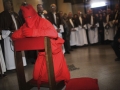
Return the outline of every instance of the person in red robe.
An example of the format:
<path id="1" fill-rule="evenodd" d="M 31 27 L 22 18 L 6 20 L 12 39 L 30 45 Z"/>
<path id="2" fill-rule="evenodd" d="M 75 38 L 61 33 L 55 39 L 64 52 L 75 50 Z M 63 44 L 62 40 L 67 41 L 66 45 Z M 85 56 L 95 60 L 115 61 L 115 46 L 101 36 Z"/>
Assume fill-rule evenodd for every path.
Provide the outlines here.
<path id="1" fill-rule="evenodd" d="M 70 78 L 70 74 L 62 51 L 62 47 L 61 49 L 63 42 L 64 44 L 64 40 L 63 39 L 58 37 L 58 33 L 57 32 L 53 26 L 48 20 L 41 18 L 33 8 L 31 5 L 26 5 L 28 6 L 21 6 L 22 13 L 25 20 L 25 23 L 21 27 L 20 29 L 15 31 L 12 35 L 12 37 L 11 35 L 13 41 L 14 41 L 21 38 L 34 37 L 46 36 L 50 38 L 51 43 L 51 47 L 52 51 L 53 61 L 55 77 L 56 82 L 63 80 L 64 80 L 66 84 L 68 82 Z M 45 52 L 39 52 L 34 68 L 33 75 L 34 81 L 35 79 L 38 83 L 38 85 L 40 85 L 42 81 L 43 82 L 48 82 L 48 75 L 47 71 L 46 64 Z"/>

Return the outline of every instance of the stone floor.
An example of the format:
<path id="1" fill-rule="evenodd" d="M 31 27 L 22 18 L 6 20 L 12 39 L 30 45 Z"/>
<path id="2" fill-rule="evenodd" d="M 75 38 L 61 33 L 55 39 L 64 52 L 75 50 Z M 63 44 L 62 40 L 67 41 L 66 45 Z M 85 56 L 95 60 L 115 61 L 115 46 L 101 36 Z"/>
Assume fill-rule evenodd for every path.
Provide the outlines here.
<path id="1" fill-rule="evenodd" d="M 70 70 L 71 76 L 71 78 L 85 77 L 89 77 L 96 78 L 98 79 L 98 83 L 100 88 L 100 90 L 120 90 L 120 61 L 114 61 L 114 60 L 116 57 L 112 49 L 109 45 L 97 45 L 95 46 L 87 46 L 78 48 L 71 52 L 71 54 L 65 54 L 67 64 L 68 64 Z M 16 74 L 14 70 L 12 71 L 7 71 L 7 76 L 2 79 L 0 79 L 0 90 L 19 90 L 18 88 L 18 84 Z M 25 67 L 25 71 L 26 79 L 27 81 L 31 79 L 32 77 L 32 75 L 33 65 L 29 64 L 29 65 Z M 41 90 L 48 90 L 50 89 L 45 88 L 41 88 Z M 37 90 L 37 88 L 34 88 L 30 90 Z"/>

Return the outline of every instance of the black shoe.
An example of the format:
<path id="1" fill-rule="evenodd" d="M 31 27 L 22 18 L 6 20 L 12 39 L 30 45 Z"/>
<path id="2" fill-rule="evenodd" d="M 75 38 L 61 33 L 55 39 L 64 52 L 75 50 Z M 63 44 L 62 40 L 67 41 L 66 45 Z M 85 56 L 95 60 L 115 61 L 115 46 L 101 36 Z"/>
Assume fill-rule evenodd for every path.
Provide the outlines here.
<path id="1" fill-rule="evenodd" d="M 70 52 L 65 52 L 65 54 L 70 54 Z"/>
<path id="2" fill-rule="evenodd" d="M 116 58 L 115 61 L 120 61 L 120 58 Z"/>

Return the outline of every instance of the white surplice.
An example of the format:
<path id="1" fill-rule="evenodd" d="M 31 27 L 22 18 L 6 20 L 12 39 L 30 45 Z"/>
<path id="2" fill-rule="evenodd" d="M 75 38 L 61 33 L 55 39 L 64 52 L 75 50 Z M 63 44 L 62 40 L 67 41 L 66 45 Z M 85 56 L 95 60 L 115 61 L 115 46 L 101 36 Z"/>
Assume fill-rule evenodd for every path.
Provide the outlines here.
<path id="1" fill-rule="evenodd" d="M 76 32 L 77 38 L 77 46 L 82 46 L 88 44 L 87 38 L 86 31 L 83 27 L 79 25 L 77 33 Z M 83 24 L 81 15 L 79 18 L 80 23 Z"/>
<path id="2" fill-rule="evenodd" d="M 2 74 L 4 74 L 5 71 L 6 73 L 6 67 L 3 56 L 1 45 L 0 46 L 0 65 L 2 70 Z M 1 73 L 0 72 L 0 74 L 1 74 Z"/>
<path id="3" fill-rule="evenodd" d="M 97 22 L 96 26 L 98 26 L 93 30 L 91 29 L 91 25 L 92 26 L 94 22 L 93 21 L 93 16 L 91 16 L 91 23 L 89 24 L 87 24 L 88 30 L 88 37 L 90 44 L 93 44 L 98 43 L 98 30 L 99 24 Z"/>
<path id="4" fill-rule="evenodd" d="M 110 27 L 109 29 L 104 29 L 104 40 L 113 40 L 115 35 L 115 28 L 113 28 L 112 20 L 110 23 L 109 21 Z M 107 23 L 104 23 L 104 27 L 105 27 Z"/>
<path id="5" fill-rule="evenodd" d="M 5 54 L 5 58 L 6 66 L 7 70 L 11 70 L 16 68 L 15 63 L 14 50 L 14 46 L 13 48 L 11 37 L 10 39 L 9 34 L 12 32 L 9 30 L 2 30 L 2 37 L 4 40 L 4 46 Z M 23 65 L 26 66 L 27 65 L 25 55 L 23 51 L 22 52 Z M 18 29 L 17 24 L 15 20 L 15 18 L 12 14 L 11 16 L 15 26 L 16 30 Z"/>
<path id="6" fill-rule="evenodd" d="M 77 45 L 77 35 L 78 27 L 74 28 L 71 28 L 76 30 L 71 30 L 70 41 L 70 46 L 74 46 Z M 72 19 L 69 19 L 70 23 L 72 26 L 73 27 L 75 27 L 73 22 Z"/>
<path id="7" fill-rule="evenodd" d="M 86 32 L 86 30 L 80 26 L 78 27 L 77 40 L 77 46 L 81 46 L 86 45 L 88 44 Z"/>
<path id="8" fill-rule="evenodd" d="M 98 30 L 99 24 L 96 24 L 97 27 L 93 30 L 91 30 L 91 26 L 93 25 L 88 24 L 88 36 L 90 44 L 93 44 L 98 43 Z"/>
<path id="9" fill-rule="evenodd" d="M 2 36 L 4 40 L 4 46 L 5 54 L 5 58 L 6 66 L 7 70 L 11 70 L 16 68 L 15 64 L 14 51 L 14 47 L 13 47 L 11 38 L 9 37 L 10 31 L 8 30 L 2 30 Z M 23 65 L 26 66 L 27 64 L 26 63 L 26 59 L 23 51 L 22 53 Z"/>
<path id="10" fill-rule="evenodd" d="M 60 25 L 60 29 L 59 27 L 60 31 L 59 33 L 58 31 L 58 37 L 63 38 L 62 35 L 62 34 L 64 31 L 63 25 Z M 63 53 L 65 53 L 65 50 L 64 45 L 63 43 L 62 48 Z M 53 23 L 54 28 L 57 30 L 58 29 Z"/>

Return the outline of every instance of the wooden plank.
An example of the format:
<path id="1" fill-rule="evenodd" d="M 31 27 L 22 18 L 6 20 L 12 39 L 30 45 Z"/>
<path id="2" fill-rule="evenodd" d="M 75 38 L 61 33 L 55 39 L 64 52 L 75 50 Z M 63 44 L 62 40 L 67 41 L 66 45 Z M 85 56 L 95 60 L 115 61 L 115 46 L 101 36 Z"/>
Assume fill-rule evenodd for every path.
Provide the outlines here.
<path id="1" fill-rule="evenodd" d="M 15 51 L 20 51 L 33 50 L 44 50 L 45 47 L 44 42 L 44 37 L 34 37 L 30 38 L 25 38 L 19 39 L 14 41 L 14 45 Z"/>
<path id="2" fill-rule="evenodd" d="M 51 44 L 50 39 L 47 37 L 45 37 L 45 46 L 46 60 L 46 64 L 48 73 L 49 85 L 50 90 L 58 90 L 56 88 L 55 77 L 54 73 L 54 69 L 53 66 L 54 68 L 53 63 L 52 55 Z"/>
<path id="3" fill-rule="evenodd" d="M 19 90 L 28 90 L 27 87 L 25 76 L 25 74 L 23 64 L 22 55 L 21 51 L 19 52 L 15 52 L 15 56 L 16 70 L 17 76 L 19 88 Z"/>

